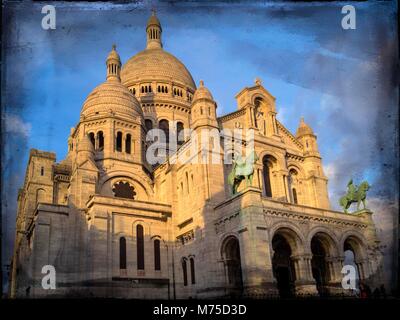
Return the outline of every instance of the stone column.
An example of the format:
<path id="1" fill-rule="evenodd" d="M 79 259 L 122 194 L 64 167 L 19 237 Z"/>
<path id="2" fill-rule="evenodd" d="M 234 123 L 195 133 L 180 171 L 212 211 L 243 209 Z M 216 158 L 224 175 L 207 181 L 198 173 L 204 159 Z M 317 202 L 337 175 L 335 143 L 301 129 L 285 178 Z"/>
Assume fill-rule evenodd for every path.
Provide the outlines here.
<path id="1" fill-rule="evenodd" d="M 295 291 L 296 295 L 300 296 L 309 295 L 313 295 L 313 296 L 318 294 L 315 281 L 312 275 L 312 271 L 311 264 L 312 254 L 302 254 L 300 255 L 296 255 L 291 257 L 294 264 L 295 272 L 296 276 L 295 285 Z"/>
<path id="2" fill-rule="evenodd" d="M 255 226 L 253 220 L 262 213 L 253 207 L 242 209 L 244 220 L 249 222 L 246 227 L 239 230 L 239 237 L 241 261 L 244 295 L 245 297 L 256 298 L 264 298 L 278 295 L 278 291 L 274 279 L 272 269 L 272 262 L 267 230 L 265 226 Z M 248 200 L 256 204 L 256 198 L 259 198 L 259 194 Z"/>
<path id="3" fill-rule="evenodd" d="M 126 132 L 122 133 L 121 150 L 121 152 L 124 152 L 125 154 L 126 148 L 126 133 L 124 133 Z"/>
<path id="4" fill-rule="evenodd" d="M 285 175 L 287 175 L 287 171 L 285 170 L 276 170 L 272 171 L 272 176 L 273 180 L 271 181 L 272 187 L 273 197 L 276 198 L 280 199 L 284 201 L 288 201 L 287 186 L 286 182 L 284 184 Z"/>
<path id="5" fill-rule="evenodd" d="M 356 260 L 355 262 L 357 266 L 360 279 L 360 280 L 364 280 L 368 278 L 369 274 L 368 273 L 368 262 L 366 259 L 362 259 L 360 260 Z"/>
<path id="6" fill-rule="evenodd" d="M 344 293 L 341 282 L 342 282 L 342 276 L 341 272 L 343 265 L 344 257 L 329 257 L 324 260 L 326 260 L 327 270 L 329 277 L 329 281 L 327 286 L 330 295 L 335 295 L 342 294 Z"/>

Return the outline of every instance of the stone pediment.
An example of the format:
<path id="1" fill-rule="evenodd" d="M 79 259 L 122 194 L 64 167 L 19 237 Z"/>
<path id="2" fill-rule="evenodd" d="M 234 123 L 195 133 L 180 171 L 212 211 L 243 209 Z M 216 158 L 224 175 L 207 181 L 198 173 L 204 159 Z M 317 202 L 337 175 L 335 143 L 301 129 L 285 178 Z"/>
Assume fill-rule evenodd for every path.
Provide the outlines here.
<path id="1" fill-rule="evenodd" d="M 239 92 L 235 97 L 237 101 L 238 107 L 238 109 L 242 109 L 244 107 L 249 104 L 254 104 L 254 100 L 257 98 L 263 98 L 270 106 L 271 104 L 272 109 L 275 110 L 275 101 L 276 99 L 268 90 L 263 87 L 260 80 L 256 80 L 256 85 L 252 87 L 246 87 Z"/>
<path id="2" fill-rule="evenodd" d="M 95 171 L 98 172 L 99 170 L 96 165 L 92 159 L 88 159 L 84 161 L 79 165 L 79 169 L 87 170 L 91 171 Z"/>

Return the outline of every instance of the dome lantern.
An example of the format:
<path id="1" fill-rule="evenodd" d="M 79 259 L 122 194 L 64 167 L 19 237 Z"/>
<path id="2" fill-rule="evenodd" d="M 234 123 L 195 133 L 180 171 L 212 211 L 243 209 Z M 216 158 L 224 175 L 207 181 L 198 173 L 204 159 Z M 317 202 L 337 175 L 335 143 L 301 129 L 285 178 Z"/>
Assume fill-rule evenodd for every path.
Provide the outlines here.
<path id="1" fill-rule="evenodd" d="M 119 55 L 116 50 L 116 46 L 117 45 L 113 44 L 112 49 L 108 56 L 106 61 L 107 69 L 107 81 L 114 81 L 121 82 L 120 77 L 121 63 Z"/>
<path id="2" fill-rule="evenodd" d="M 149 19 L 147 23 L 146 31 L 147 35 L 147 44 L 146 49 L 162 48 L 162 43 L 161 38 L 162 30 L 160 22 L 157 17 L 155 13 L 155 10 L 152 10 L 152 14 Z"/>

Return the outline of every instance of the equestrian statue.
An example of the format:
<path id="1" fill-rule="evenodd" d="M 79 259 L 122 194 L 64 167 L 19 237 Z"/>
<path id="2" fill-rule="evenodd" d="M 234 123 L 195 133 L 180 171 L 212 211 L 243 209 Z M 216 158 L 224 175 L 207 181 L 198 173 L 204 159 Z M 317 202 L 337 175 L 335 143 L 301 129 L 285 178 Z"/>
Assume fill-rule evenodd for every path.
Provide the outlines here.
<path id="1" fill-rule="evenodd" d="M 358 187 L 354 184 L 352 179 L 351 178 L 347 185 L 347 194 L 340 198 L 339 202 L 340 206 L 342 206 L 344 210 L 344 213 L 348 213 L 347 211 L 351 204 L 357 202 L 357 212 L 359 209 L 361 201 L 365 210 L 366 208 L 365 202 L 366 198 L 366 194 L 370 187 L 370 186 L 367 181 L 363 181 Z"/>
<path id="2" fill-rule="evenodd" d="M 244 160 L 239 154 L 233 162 L 233 166 L 231 171 L 228 177 L 228 183 L 231 187 L 231 192 L 234 196 L 237 192 L 238 187 L 242 180 L 246 179 L 246 186 L 252 185 L 252 181 L 254 172 L 254 164 L 259 158 L 254 150 Z"/>

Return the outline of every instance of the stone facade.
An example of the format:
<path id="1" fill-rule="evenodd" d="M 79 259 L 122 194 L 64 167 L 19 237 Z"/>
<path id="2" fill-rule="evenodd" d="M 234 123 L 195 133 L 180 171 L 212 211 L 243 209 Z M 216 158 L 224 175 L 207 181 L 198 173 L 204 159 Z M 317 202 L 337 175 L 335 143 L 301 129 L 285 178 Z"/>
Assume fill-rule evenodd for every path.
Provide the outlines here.
<path id="1" fill-rule="evenodd" d="M 12 264 L 11 295 L 15 297 L 32 296 L 142 298 L 146 299 L 203 298 L 240 296 L 258 298 L 291 295 L 341 294 L 342 268 L 346 249 L 352 251 L 360 279 L 371 285 L 380 284 L 382 260 L 370 210 L 362 210 L 354 214 L 344 214 L 330 209 L 327 187 L 316 138 L 312 130 L 302 119 L 294 136 L 276 118 L 275 98 L 264 88 L 260 80 L 236 94 L 238 110 L 220 117 L 216 116 L 217 103 L 203 83 L 197 88 L 189 72 L 179 60 L 162 49 L 162 27 L 156 16 L 152 14 L 146 29 L 147 47 L 122 65 L 114 46 L 107 59 L 107 80 L 94 89 L 83 105 L 79 122 L 71 131 L 68 141 L 68 156 L 58 164 L 54 153 L 31 150 L 24 185 L 19 192 L 15 250 Z M 222 163 L 226 151 L 216 152 L 193 147 L 229 139 L 222 134 L 213 139 L 197 141 L 186 135 L 179 142 L 178 150 L 158 166 L 149 164 L 145 155 L 152 142 L 145 138 L 149 129 L 158 127 L 167 132 L 176 132 L 189 127 L 195 132 L 205 129 L 213 129 L 220 133 L 225 129 L 254 129 L 254 148 L 260 159 L 255 163 L 252 185 L 241 182 L 237 194 L 232 195 L 227 181 L 232 165 Z M 44 290 L 41 285 L 43 265 L 53 265 L 56 270 L 57 290 Z M 190 150 L 200 150 L 202 157 L 217 157 L 221 163 L 173 162 L 173 158 L 181 155 L 196 156 Z M 246 143 L 241 139 L 232 143 Z"/>

